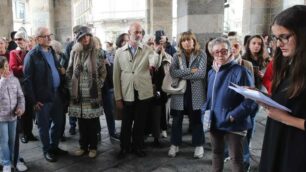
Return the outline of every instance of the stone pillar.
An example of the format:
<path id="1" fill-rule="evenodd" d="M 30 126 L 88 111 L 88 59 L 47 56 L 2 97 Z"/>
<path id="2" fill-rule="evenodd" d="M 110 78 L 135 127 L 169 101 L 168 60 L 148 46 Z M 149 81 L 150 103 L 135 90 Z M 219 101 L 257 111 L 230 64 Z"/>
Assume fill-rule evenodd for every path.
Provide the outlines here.
<path id="1" fill-rule="evenodd" d="M 3 36 L 9 39 L 10 41 L 10 32 L 13 31 L 13 17 L 12 4 L 12 0 L 1 0 L 0 3 L 0 24 L 1 28 L 0 30 L 0 34 L 1 38 Z"/>
<path id="2" fill-rule="evenodd" d="M 177 3 L 178 8 L 177 9 L 177 24 L 178 40 L 179 38 L 179 33 L 190 30 L 196 34 L 197 38 L 200 43 L 202 48 L 204 48 L 206 43 L 209 38 L 221 36 L 223 32 L 224 12 L 224 0 L 178 0 Z"/>
<path id="3" fill-rule="evenodd" d="M 147 0 L 147 5 L 149 5 L 148 13 L 150 17 L 148 19 L 150 23 L 149 24 L 148 30 L 149 34 L 154 34 L 156 30 L 164 30 L 166 35 L 171 39 L 172 31 L 172 0 Z"/>
<path id="4" fill-rule="evenodd" d="M 277 12 L 280 7 L 277 2 L 282 0 L 244 0 L 243 10 L 242 27 L 242 35 L 246 35 L 248 34 L 252 35 L 256 34 L 269 33 L 269 26 L 271 22 L 271 14 L 274 14 L 274 11 L 271 10 L 271 3 L 273 7 L 274 5 L 274 10 Z"/>
<path id="5" fill-rule="evenodd" d="M 249 34 L 253 35 L 255 34 L 270 33 L 270 26 L 275 16 L 283 10 L 294 5 L 301 4 L 305 4 L 305 0 L 244 0 L 243 19 L 242 35 L 246 35 Z"/>
<path id="6" fill-rule="evenodd" d="M 60 0 L 55 0 L 54 13 L 54 19 L 55 35 L 55 39 L 61 42 L 65 42 L 65 41 L 68 37 L 71 38 L 72 38 L 72 9 L 71 0 L 64 0 L 66 1 Z"/>
<path id="7" fill-rule="evenodd" d="M 35 32 L 37 28 L 42 26 L 47 27 L 50 29 L 51 33 L 54 33 L 54 11 L 55 1 L 53 0 L 29 0 L 29 4 L 31 17 L 32 30 L 31 28 L 32 33 L 36 33 Z"/>
<path id="8" fill-rule="evenodd" d="M 277 14 L 278 14 L 282 11 L 284 7 L 283 6 L 283 0 L 271 0 L 270 8 L 270 12 L 268 14 L 270 15 L 269 20 L 269 24 L 268 22 L 269 26 L 268 27 L 269 33 L 271 33 L 270 28 L 271 23 L 272 25 L 273 20 Z"/>

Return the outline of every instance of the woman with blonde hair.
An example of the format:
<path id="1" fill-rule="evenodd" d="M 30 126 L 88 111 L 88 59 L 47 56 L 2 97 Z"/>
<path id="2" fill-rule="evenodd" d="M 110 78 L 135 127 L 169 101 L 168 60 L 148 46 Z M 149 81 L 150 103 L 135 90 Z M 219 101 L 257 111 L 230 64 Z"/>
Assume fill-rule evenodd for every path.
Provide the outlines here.
<path id="1" fill-rule="evenodd" d="M 7 51 L 6 46 L 7 48 L 7 43 L 5 39 L 4 38 L 0 38 L 0 56 L 2 56 L 6 57 L 9 62 L 9 51 Z"/>
<path id="2" fill-rule="evenodd" d="M 204 103 L 206 95 L 205 94 L 205 87 L 206 67 L 207 58 L 205 53 L 200 50 L 200 46 L 195 36 L 191 31 L 181 33 L 179 43 L 179 51 L 174 55 L 172 63 L 170 67 L 170 74 L 172 78 L 176 78 L 187 81 L 186 90 L 184 94 L 175 94 L 171 95 L 171 104 L 170 106 L 171 110 L 171 114 L 173 118 L 171 138 L 171 146 L 168 153 L 169 157 L 175 157 L 179 150 L 179 146 L 182 142 L 182 123 L 184 114 L 188 114 L 190 116 L 191 120 L 190 120 L 192 128 L 192 144 L 196 147 L 194 153 L 194 158 L 202 158 L 204 153 L 203 145 L 204 143 L 204 136 L 203 129 L 201 121 L 201 108 Z"/>

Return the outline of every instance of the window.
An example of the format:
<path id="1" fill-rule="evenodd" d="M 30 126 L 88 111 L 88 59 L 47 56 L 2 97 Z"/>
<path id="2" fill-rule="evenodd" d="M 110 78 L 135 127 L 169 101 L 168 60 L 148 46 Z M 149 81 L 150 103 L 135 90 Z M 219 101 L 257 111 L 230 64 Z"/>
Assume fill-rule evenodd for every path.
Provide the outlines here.
<path id="1" fill-rule="evenodd" d="M 15 3 L 15 10 L 16 8 L 15 13 L 16 19 L 25 19 L 25 2 L 20 0 L 16 0 Z"/>

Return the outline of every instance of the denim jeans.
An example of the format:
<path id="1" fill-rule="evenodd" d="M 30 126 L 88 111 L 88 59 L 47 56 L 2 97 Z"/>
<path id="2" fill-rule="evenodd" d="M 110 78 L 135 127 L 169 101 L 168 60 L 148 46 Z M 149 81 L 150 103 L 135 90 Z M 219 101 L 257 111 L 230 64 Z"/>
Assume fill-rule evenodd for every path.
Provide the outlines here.
<path id="1" fill-rule="evenodd" d="M 12 165 L 12 164 L 14 157 L 14 149 L 16 133 L 16 129 L 17 121 L 15 120 L 13 121 L 8 121 L 0 122 L 0 144 L 2 155 L 2 164 L 3 166 L 7 166 Z"/>
<path id="2" fill-rule="evenodd" d="M 59 141 L 61 134 L 63 119 L 62 114 L 63 116 L 62 109 L 62 104 L 58 94 L 56 92 L 56 94 L 55 98 L 53 102 L 44 103 L 44 104 L 40 110 L 36 112 L 39 133 L 41 141 L 43 145 L 43 149 L 44 153 L 45 153 L 57 147 L 58 147 Z"/>
<path id="3" fill-rule="evenodd" d="M 192 128 L 192 142 L 193 146 L 200 146 L 204 144 L 204 137 L 203 126 L 201 120 L 201 111 L 199 110 L 194 110 L 190 116 L 191 118 L 190 120 Z M 170 112 L 173 118 L 171 136 L 171 144 L 176 146 L 181 145 L 182 141 L 182 124 L 184 115 L 184 111 L 175 110 L 171 110 L 171 112 Z"/>
<path id="4" fill-rule="evenodd" d="M 104 91 L 102 95 L 103 105 L 105 116 L 107 124 L 109 135 L 111 136 L 115 135 L 116 131 L 115 128 L 114 111 L 114 93 L 113 89 L 109 89 L 105 91 Z"/>
<path id="5" fill-rule="evenodd" d="M 243 153 L 244 151 L 243 155 L 244 163 L 246 163 L 250 164 L 250 153 L 249 148 L 250 142 L 252 137 L 255 132 L 255 115 L 253 118 L 251 115 L 251 118 L 252 128 L 248 130 L 247 131 L 247 135 L 245 139 L 244 138 L 243 149 Z"/>

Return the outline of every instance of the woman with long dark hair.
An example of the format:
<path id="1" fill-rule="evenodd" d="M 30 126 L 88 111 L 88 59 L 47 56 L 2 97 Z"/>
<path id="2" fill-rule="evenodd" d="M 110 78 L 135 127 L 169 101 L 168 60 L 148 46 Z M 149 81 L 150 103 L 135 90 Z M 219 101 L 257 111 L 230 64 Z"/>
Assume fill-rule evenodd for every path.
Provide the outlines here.
<path id="1" fill-rule="evenodd" d="M 264 74 L 263 70 L 265 70 L 266 66 L 266 60 L 264 56 L 265 47 L 263 39 L 260 35 L 252 35 L 248 40 L 246 44 L 245 51 L 245 52 L 242 58 L 247 60 L 251 62 L 253 66 L 254 70 L 255 84 L 256 88 L 261 89 L 262 85 L 262 79 Z"/>
<path id="2" fill-rule="evenodd" d="M 272 99 L 291 110 L 291 112 L 287 112 L 262 104 L 265 108 L 268 114 L 260 164 L 259 172 L 286 172 L 290 171 L 299 172 L 306 172 L 306 133 L 305 131 L 306 125 L 305 121 L 306 117 L 306 109 L 305 105 L 306 101 L 306 48 L 306 22 L 305 18 L 306 14 L 306 6 L 302 5 L 297 5 L 283 11 L 275 17 L 271 28 L 273 35 L 272 37 L 277 46 L 273 64 Z"/>

